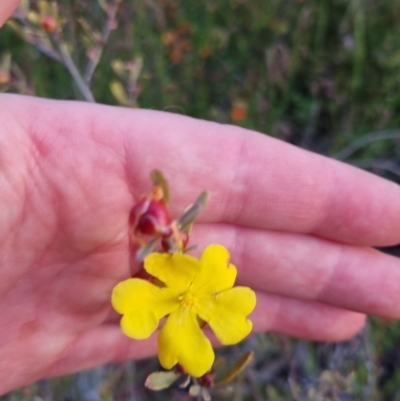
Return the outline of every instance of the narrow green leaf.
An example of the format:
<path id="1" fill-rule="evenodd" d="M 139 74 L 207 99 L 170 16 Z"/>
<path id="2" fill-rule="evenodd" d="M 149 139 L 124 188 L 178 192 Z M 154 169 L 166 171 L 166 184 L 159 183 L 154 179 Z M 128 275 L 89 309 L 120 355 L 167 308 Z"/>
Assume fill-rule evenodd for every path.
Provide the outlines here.
<path id="1" fill-rule="evenodd" d="M 129 99 L 124 87 L 121 82 L 116 80 L 112 80 L 110 83 L 110 90 L 113 95 L 120 105 L 126 106 L 129 105 Z"/>
<path id="2" fill-rule="evenodd" d="M 148 376 L 145 382 L 145 387 L 151 390 L 155 391 L 159 391 L 167 388 L 171 386 L 182 374 L 171 371 L 167 372 L 154 372 Z"/>
<path id="3" fill-rule="evenodd" d="M 155 237 L 147 243 L 136 252 L 136 260 L 139 262 L 143 261 L 154 249 L 159 239 L 159 237 Z"/>
<path id="4" fill-rule="evenodd" d="M 224 369 L 226 365 L 226 358 L 221 356 L 215 360 L 215 361 L 212 367 L 212 371 L 215 373 L 216 373 L 220 370 Z"/>
<path id="5" fill-rule="evenodd" d="M 108 5 L 106 1 L 104 0 L 97 0 L 99 5 L 105 13 L 108 13 Z"/>
<path id="6" fill-rule="evenodd" d="M 188 247 L 184 250 L 184 253 L 188 253 L 197 249 L 198 247 L 198 245 L 196 244 L 194 244 Z"/>
<path id="7" fill-rule="evenodd" d="M 203 191 L 197 199 L 194 204 L 188 207 L 188 209 L 184 212 L 182 216 L 178 218 L 177 223 L 179 227 L 183 230 L 187 226 L 193 223 L 194 221 L 203 209 L 207 203 L 210 196 L 210 193 L 207 191 Z"/>
<path id="8" fill-rule="evenodd" d="M 219 378 L 215 381 L 215 386 L 222 386 L 230 382 L 238 376 L 248 365 L 252 360 L 254 355 L 254 351 L 248 351 L 239 358 L 232 366 L 232 367 Z"/>

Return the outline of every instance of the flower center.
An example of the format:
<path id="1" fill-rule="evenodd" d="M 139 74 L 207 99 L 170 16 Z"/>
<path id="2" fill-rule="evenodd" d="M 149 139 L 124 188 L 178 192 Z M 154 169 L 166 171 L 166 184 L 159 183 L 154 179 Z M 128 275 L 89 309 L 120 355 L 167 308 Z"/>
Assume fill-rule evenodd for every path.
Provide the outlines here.
<path id="1" fill-rule="evenodd" d="M 196 297 L 189 293 L 185 293 L 179 297 L 179 301 L 180 301 L 182 307 L 187 308 L 193 308 L 198 303 L 198 299 Z"/>

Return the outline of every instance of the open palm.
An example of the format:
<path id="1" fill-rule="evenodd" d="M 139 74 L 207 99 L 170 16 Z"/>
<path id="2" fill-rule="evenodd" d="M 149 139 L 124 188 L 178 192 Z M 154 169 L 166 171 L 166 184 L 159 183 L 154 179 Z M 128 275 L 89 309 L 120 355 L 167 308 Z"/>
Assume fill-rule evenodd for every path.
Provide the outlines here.
<path id="1" fill-rule="evenodd" d="M 192 241 L 202 249 L 206 244 L 218 242 L 230 248 L 233 263 L 239 268 L 239 282 L 258 290 L 258 305 L 252 317 L 256 330 L 269 330 L 315 340 L 340 340 L 350 337 L 363 326 L 365 312 L 392 318 L 400 316 L 400 264 L 396 258 L 382 254 L 370 247 L 396 244 L 400 239 L 400 191 L 398 186 L 353 168 L 250 131 L 161 112 L 117 108 L 73 102 L 62 102 L 7 95 L 0 95 L 0 378 L 0 393 L 46 376 L 64 374 L 111 361 L 149 356 L 155 352 L 155 338 L 138 342 L 123 337 L 118 326 L 118 317 L 111 311 L 110 294 L 115 284 L 135 273 L 138 268 L 132 261 L 128 232 L 128 215 L 133 203 L 149 190 L 149 172 L 155 168 L 161 169 L 170 180 L 173 198 L 172 212 L 176 217 L 204 189 L 211 190 L 212 198 L 194 231 Z"/>

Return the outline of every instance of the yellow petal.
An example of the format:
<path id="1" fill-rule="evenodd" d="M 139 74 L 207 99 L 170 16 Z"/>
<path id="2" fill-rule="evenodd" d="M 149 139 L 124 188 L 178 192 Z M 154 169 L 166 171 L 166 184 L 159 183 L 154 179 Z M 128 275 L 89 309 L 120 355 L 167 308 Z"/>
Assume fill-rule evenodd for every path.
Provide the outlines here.
<path id="1" fill-rule="evenodd" d="M 211 294 L 223 291 L 233 287 L 237 273 L 235 266 L 229 263 L 230 254 L 226 248 L 221 245 L 215 244 L 207 247 L 204 251 L 200 259 L 201 269 L 195 278 L 190 291 L 196 294 Z"/>
<path id="2" fill-rule="evenodd" d="M 178 294 L 173 290 L 166 288 L 159 288 L 145 280 L 133 278 L 124 281 L 115 286 L 112 293 L 112 305 L 117 312 L 124 315 L 121 320 L 121 328 L 124 334 L 135 339 L 143 339 L 147 338 L 157 329 L 160 319 L 179 307 Z"/>
<path id="3" fill-rule="evenodd" d="M 153 253 L 144 259 L 144 267 L 147 272 L 161 281 L 168 287 L 175 289 L 179 292 L 186 292 L 189 288 L 196 274 L 200 269 L 200 264 L 198 260 L 193 257 L 179 253 L 170 254 L 162 253 Z"/>
<path id="4" fill-rule="evenodd" d="M 158 338 L 159 358 L 160 364 L 166 369 L 170 369 L 178 363 L 192 376 L 199 377 L 203 375 L 210 370 L 214 361 L 214 352 L 211 344 L 209 340 L 201 330 L 195 314 L 188 308 L 181 307 L 169 316 L 164 326 L 161 330 Z"/>
<path id="5" fill-rule="evenodd" d="M 196 308 L 199 315 L 203 320 L 207 322 L 221 343 L 221 344 L 226 345 L 236 344 L 246 337 L 252 331 L 252 322 L 245 317 L 254 310 L 256 303 L 256 296 L 254 291 L 247 287 L 237 287 L 207 298 L 203 298 Z"/>

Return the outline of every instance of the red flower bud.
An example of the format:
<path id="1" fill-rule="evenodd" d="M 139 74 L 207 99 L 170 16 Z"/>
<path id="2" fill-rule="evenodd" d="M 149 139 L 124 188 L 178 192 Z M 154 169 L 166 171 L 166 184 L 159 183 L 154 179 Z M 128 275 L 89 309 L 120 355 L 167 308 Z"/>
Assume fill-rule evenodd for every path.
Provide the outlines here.
<path id="1" fill-rule="evenodd" d="M 135 205 L 131 210 L 129 222 L 132 229 L 135 234 L 150 235 L 148 236 L 160 235 L 167 236 L 172 234 L 172 230 L 170 226 L 172 221 L 169 211 L 163 200 L 159 200 L 144 198 Z"/>
<path id="2" fill-rule="evenodd" d="M 50 15 L 44 16 L 41 22 L 42 27 L 45 31 L 50 33 L 55 31 L 57 27 L 57 23 L 56 19 L 52 16 Z"/>

